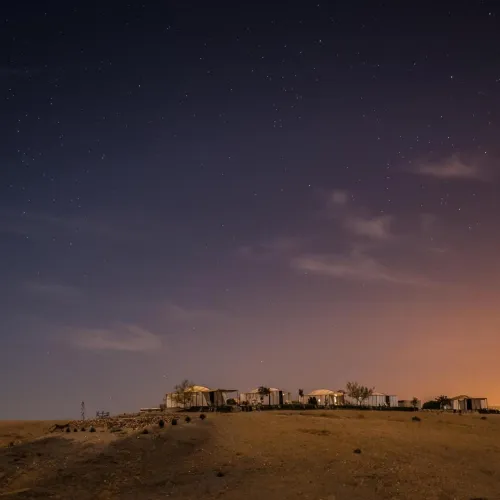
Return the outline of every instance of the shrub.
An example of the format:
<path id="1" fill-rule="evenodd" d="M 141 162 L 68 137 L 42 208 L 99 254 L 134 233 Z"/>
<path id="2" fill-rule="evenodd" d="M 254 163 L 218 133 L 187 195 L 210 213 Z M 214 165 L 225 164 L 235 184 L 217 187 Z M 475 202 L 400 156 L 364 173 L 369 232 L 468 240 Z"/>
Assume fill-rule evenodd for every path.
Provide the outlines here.
<path id="1" fill-rule="evenodd" d="M 79 429 L 75 428 L 74 427 L 73 432 L 78 432 L 78 430 Z"/>
<path id="2" fill-rule="evenodd" d="M 81 432 L 86 432 L 86 431 L 85 427 L 82 427 L 81 430 Z"/>
<path id="3" fill-rule="evenodd" d="M 191 422 L 191 417 L 187 416 L 185 418 L 185 422 L 187 423 Z"/>
<path id="4" fill-rule="evenodd" d="M 96 430 L 92 425 L 89 430 L 92 434 L 93 433 L 97 431 Z"/>
<path id="5" fill-rule="evenodd" d="M 480 409 L 479 408 L 478 413 L 483 414 L 500 414 L 500 410 L 496 409 Z"/>
<path id="6" fill-rule="evenodd" d="M 481 416 L 481 420 L 485 420 L 488 418 L 485 416 Z"/>
<path id="7" fill-rule="evenodd" d="M 202 420 L 206 419 L 206 415 L 202 413 L 201 415 L 200 413 L 200 419 Z"/>
<path id="8" fill-rule="evenodd" d="M 149 434 L 149 432 L 147 428 L 145 428 L 144 430 L 143 428 L 142 434 Z"/>
<path id="9" fill-rule="evenodd" d="M 357 448 L 358 449 L 355 449 L 354 448 L 353 453 L 357 454 L 361 454 L 361 449 Z"/>
<path id="10" fill-rule="evenodd" d="M 173 418 L 171 422 L 171 425 L 177 425 L 177 419 L 175 418 Z"/>
<path id="11" fill-rule="evenodd" d="M 161 419 L 158 423 L 159 427 L 162 428 L 164 427 L 165 423 L 163 419 Z"/>
<path id="12" fill-rule="evenodd" d="M 428 401 L 423 404 L 422 409 L 434 410 L 438 410 L 441 409 L 441 405 L 439 401 L 433 400 L 429 401 Z"/>
<path id="13" fill-rule="evenodd" d="M 413 416 L 412 419 L 412 421 L 420 422 L 422 420 L 417 416 Z"/>
<path id="14" fill-rule="evenodd" d="M 237 403 L 235 399 L 233 398 L 229 398 L 226 402 L 227 405 L 236 405 Z"/>
<path id="15" fill-rule="evenodd" d="M 68 433 L 72 432 L 71 431 L 69 427 L 67 427 L 65 432 Z"/>

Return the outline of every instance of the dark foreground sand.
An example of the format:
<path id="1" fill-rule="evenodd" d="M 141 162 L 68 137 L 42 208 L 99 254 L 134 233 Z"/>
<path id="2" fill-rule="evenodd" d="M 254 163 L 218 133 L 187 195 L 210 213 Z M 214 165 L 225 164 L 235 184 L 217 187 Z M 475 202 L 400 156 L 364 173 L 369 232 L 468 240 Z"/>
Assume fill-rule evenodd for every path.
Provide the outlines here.
<path id="1" fill-rule="evenodd" d="M 491 415 L 484 419 L 477 415 L 451 415 L 435 413 L 420 413 L 421 422 L 412 422 L 412 413 L 336 411 L 239 413 L 235 414 L 210 414 L 204 422 L 194 414 L 192 423 L 179 422 L 179 426 L 153 427 L 146 436 L 136 432 L 46 433 L 52 422 L 0 422 L 0 498 L 109 499 L 277 499 L 351 500 L 362 499 L 477 499 L 500 500 L 500 415 Z"/>

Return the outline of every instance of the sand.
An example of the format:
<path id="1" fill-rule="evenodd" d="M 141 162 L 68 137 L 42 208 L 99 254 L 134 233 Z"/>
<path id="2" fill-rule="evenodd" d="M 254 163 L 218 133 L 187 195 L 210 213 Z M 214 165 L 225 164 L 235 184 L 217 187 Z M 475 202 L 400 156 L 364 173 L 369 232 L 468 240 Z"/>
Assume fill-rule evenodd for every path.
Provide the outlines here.
<path id="1" fill-rule="evenodd" d="M 192 413 L 193 422 L 162 428 L 151 426 L 147 435 L 136 431 L 110 432 L 99 429 L 96 433 L 47 433 L 53 422 L 0 422 L 0 497 L 14 498 L 131 499 L 295 499 L 333 500 L 380 499 L 477 499 L 500 500 L 500 415 L 489 415 L 483 420 L 479 414 L 466 415 L 419 412 L 420 422 L 412 421 L 413 413 L 337 410 L 280 412 L 281 411 L 229 414 L 208 414 L 205 422 Z"/>

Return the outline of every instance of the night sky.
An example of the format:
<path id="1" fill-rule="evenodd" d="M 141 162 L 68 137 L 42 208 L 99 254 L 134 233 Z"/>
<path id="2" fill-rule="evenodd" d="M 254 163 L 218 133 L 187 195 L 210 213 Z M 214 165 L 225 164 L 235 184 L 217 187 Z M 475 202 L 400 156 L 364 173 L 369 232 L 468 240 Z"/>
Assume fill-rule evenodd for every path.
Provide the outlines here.
<path id="1" fill-rule="evenodd" d="M 500 405 L 500 207 L 498 169 L 500 154 L 500 6 L 495 2 L 304 2 L 105 2 L 11 2 L 2 6 L 0 56 L 0 418 L 41 418 L 78 416 L 83 399 L 90 414 L 98 410 L 117 412 L 160 404 L 163 394 L 186 377 L 201 385 L 247 390 L 262 384 L 290 390 L 339 389 L 352 379 L 403 398 L 469 394 Z"/>

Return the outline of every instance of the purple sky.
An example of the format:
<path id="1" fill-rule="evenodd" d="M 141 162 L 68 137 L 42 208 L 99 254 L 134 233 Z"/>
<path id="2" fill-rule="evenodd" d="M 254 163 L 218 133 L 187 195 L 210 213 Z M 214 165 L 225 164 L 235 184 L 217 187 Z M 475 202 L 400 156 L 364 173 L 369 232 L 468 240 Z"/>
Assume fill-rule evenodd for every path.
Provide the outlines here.
<path id="1" fill-rule="evenodd" d="M 500 349 L 499 182 L 498 178 L 500 79 L 497 48 L 500 9 L 495 2 L 456 3 L 348 2 L 265 2 L 107 2 L 98 9 L 86 2 L 41 2 L 35 6 L 22 0 L 4 8 L 0 38 L 0 135 L 0 418 L 48 418 L 77 416 L 83 399 L 90 415 L 97 409 L 115 412 L 160 404 L 162 396 L 185 377 L 206 386 L 232 386 L 244 391 L 263 384 L 289 390 L 340 389 L 350 379 L 403 398 L 469 394 L 500 404 Z"/>

